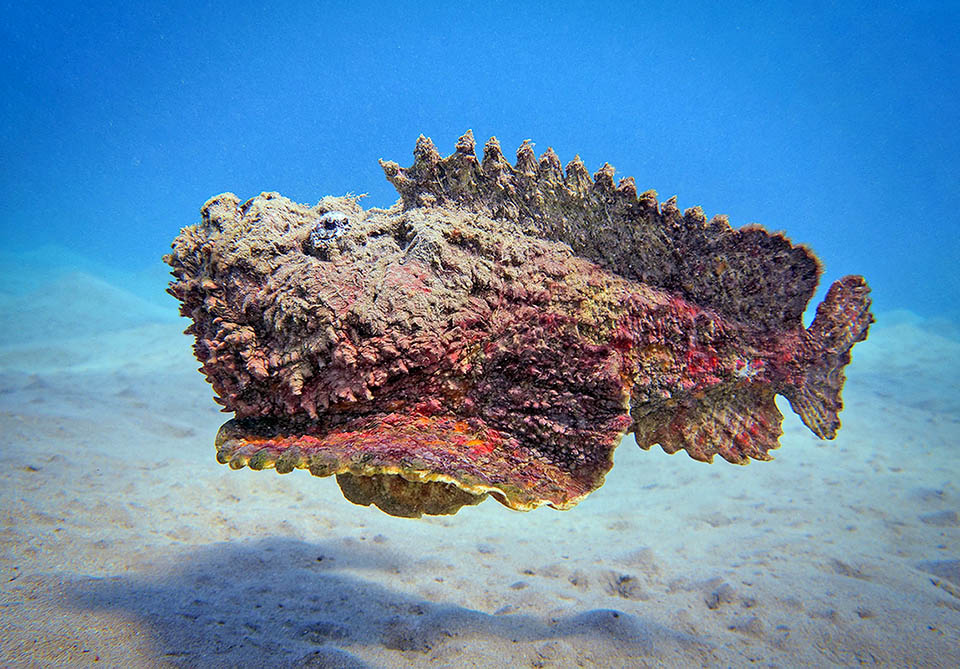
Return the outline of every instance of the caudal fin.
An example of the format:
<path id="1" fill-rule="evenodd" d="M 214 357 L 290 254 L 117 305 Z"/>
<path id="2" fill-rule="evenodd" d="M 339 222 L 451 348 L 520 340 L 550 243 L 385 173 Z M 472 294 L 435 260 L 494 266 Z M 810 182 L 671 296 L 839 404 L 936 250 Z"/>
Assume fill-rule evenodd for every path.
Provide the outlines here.
<path id="1" fill-rule="evenodd" d="M 836 281 L 830 288 L 825 299 L 818 307 L 814 321 L 804 334 L 804 350 L 808 365 L 803 378 L 799 383 L 784 391 L 794 411 L 817 436 L 823 439 L 833 439 L 840 425 L 838 414 L 842 407 L 841 391 L 845 381 L 844 367 L 851 361 L 850 350 L 854 344 L 867 338 L 869 326 L 875 320 L 870 310 L 869 287 L 863 277 L 852 275 Z"/>

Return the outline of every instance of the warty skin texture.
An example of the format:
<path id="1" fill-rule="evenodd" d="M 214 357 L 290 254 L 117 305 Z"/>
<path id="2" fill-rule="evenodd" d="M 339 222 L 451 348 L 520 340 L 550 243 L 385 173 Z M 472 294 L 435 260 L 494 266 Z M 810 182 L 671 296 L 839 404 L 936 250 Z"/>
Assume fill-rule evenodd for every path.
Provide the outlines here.
<path id="1" fill-rule="evenodd" d="M 615 187 L 607 165 L 591 181 L 577 160 L 563 172 L 551 151 L 536 160 L 528 143 L 521 147 L 515 167 L 504 161 L 493 139 L 478 162 L 469 133 L 447 159 L 421 137 L 411 169 L 382 163 L 402 198 L 391 210 L 363 210 L 353 197 L 325 198 L 312 208 L 268 192 L 243 203 L 230 193 L 217 196 L 204 205 L 201 223 L 183 229 L 166 259 L 176 277 L 169 288 L 192 323 L 196 355 L 224 410 L 235 413 L 217 437 L 218 459 L 234 468 L 308 469 L 317 476 L 336 475 L 347 498 L 400 516 L 453 512 L 490 494 L 512 509 L 568 508 L 601 485 L 621 437 L 632 431 L 643 449 L 655 444 L 709 462 L 716 455 L 735 463 L 767 459 L 782 430 L 773 395 L 783 393 L 817 436 L 832 438 L 839 424 L 840 390 L 851 344 L 864 338 L 870 322 L 868 288 L 861 277 L 847 277 L 835 283 L 810 329 L 804 329 L 799 318 L 816 285 L 820 266 L 810 252 L 755 226 L 735 231 L 720 216 L 708 222 L 697 208 L 680 215 L 672 200 L 659 207 L 651 191 L 638 196 L 629 179 Z M 316 225 L 335 212 L 338 233 L 318 241 Z"/>

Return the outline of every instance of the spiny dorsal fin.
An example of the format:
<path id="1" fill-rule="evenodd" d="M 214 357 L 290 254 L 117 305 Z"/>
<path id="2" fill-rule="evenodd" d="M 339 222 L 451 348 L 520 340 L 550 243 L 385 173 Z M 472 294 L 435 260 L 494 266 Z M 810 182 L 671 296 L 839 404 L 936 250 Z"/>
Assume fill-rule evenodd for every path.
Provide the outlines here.
<path id="1" fill-rule="evenodd" d="M 656 191 L 649 190 L 638 195 L 633 177 L 614 182 L 615 169 L 606 163 L 591 177 L 578 155 L 564 169 L 551 148 L 537 158 L 529 139 L 518 148 L 515 166 L 505 159 L 496 137 L 486 142 L 482 162 L 477 159 L 473 134 L 469 130 L 458 140 L 455 153 L 443 158 L 429 139 L 421 135 L 416 144 L 413 166 L 403 168 L 393 161 L 379 161 L 389 181 L 397 188 L 405 209 L 438 205 L 471 207 L 497 217 L 515 220 L 542 237 L 567 243 L 575 252 L 622 276 L 682 295 L 687 300 L 765 330 L 801 327 L 801 316 L 815 290 L 821 270 L 818 260 L 806 247 L 794 245 L 784 236 L 753 225 L 734 230 L 724 215 L 707 220 L 700 206 L 680 212 L 674 197 L 658 206 Z"/>

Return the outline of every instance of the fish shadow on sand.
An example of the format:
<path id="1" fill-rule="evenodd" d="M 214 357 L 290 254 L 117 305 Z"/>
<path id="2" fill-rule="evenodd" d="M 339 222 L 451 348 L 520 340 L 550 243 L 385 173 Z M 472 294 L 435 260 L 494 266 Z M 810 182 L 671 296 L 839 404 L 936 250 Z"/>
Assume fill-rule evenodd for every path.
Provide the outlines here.
<path id="1" fill-rule="evenodd" d="M 159 660 L 177 665 L 196 667 L 229 666 L 369 667 L 349 649 L 370 648 L 379 658 L 390 658 L 389 650 L 415 657 L 454 661 L 461 652 L 468 658 L 475 643 L 485 646 L 488 654 L 508 643 L 510 651 L 533 656 L 577 652 L 617 659 L 678 657 L 710 652 L 707 644 L 695 637 L 618 610 L 595 609 L 556 618 L 544 618 L 522 614 L 494 615 L 455 605 L 435 603 L 355 576 L 345 570 L 396 570 L 400 559 L 394 551 L 376 544 L 308 543 L 289 539 L 271 538 L 239 543 L 212 544 L 151 569 L 147 575 L 76 579 L 66 585 L 66 607 L 86 611 L 108 611 L 134 623 L 153 635 Z"/>

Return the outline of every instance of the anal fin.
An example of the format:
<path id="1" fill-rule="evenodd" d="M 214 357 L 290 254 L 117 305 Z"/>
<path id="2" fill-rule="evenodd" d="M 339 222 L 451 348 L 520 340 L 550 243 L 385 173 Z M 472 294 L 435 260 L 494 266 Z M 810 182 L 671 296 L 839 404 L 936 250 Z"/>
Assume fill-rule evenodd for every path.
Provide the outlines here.
<path id="1" fill-rule="evenodd" d="M 665 407 L 637 421 L 635 426 L 637 443 L 646 450 L 658 442 L 665 452 L 672 454 L 683 449 L 694 459 L 710 463 L 716 454 L 734 464 L 746 464 L 751 460 L 769 460 L 768 451 L 779 447 L 782 417 L 774 401 L 774 395 L 769 388 L 752 387 L 746 382 L 736 388 L 718 389 L 702 398 L 670 407 Z"/>

